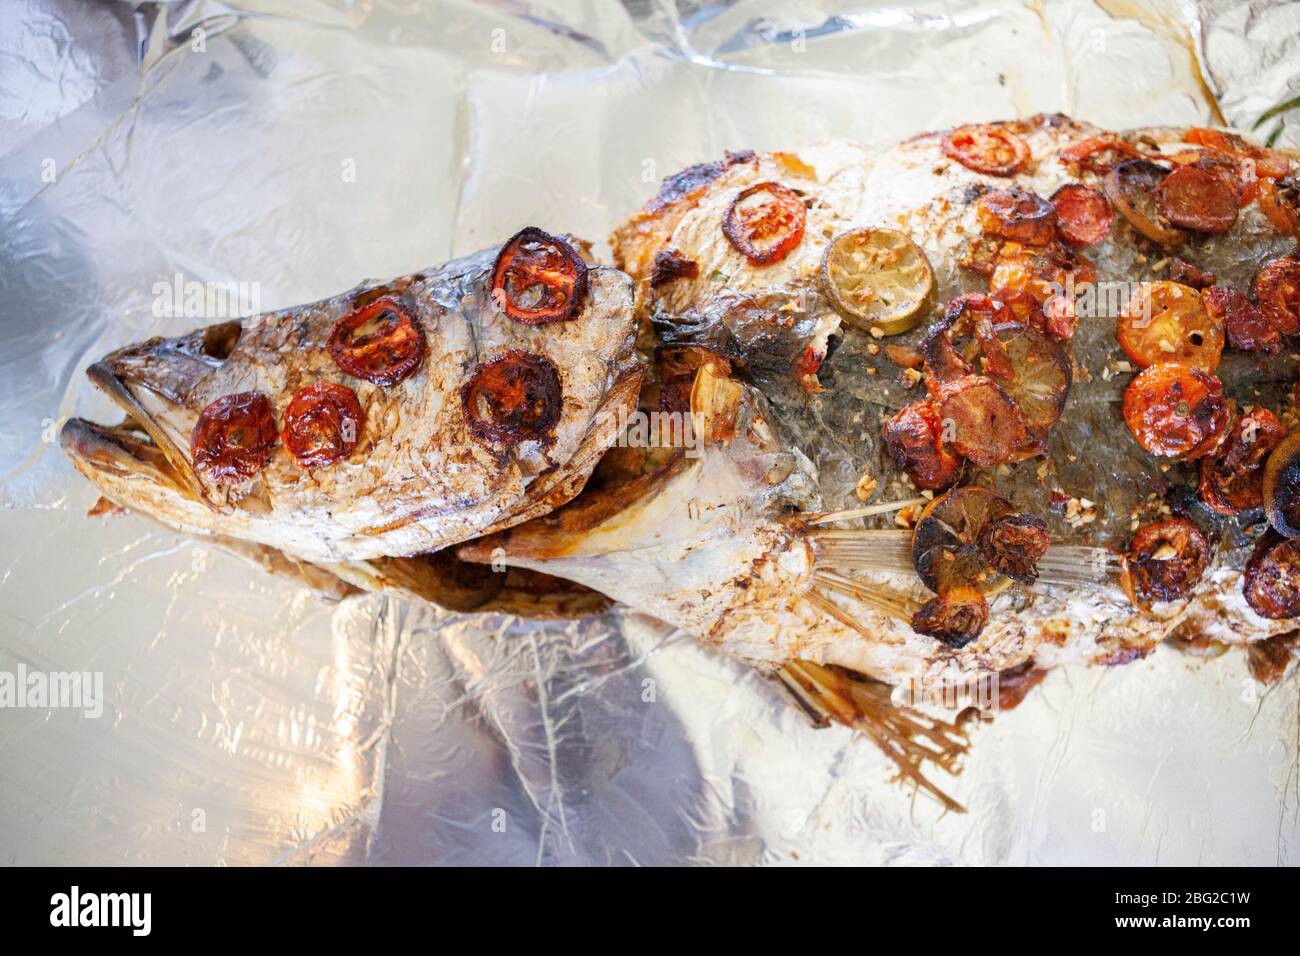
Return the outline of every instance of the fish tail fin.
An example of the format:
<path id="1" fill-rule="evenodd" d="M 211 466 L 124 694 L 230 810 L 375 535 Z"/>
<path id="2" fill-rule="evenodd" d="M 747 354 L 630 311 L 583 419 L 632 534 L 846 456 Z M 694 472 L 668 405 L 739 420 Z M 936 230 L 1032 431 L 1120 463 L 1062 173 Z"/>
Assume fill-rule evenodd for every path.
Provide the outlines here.
<path id="1" fill-rule="evenodd" d="M 889 685 L 839 667 L 796 660 L 784 664 L 777 673 L 778 680 L 819 723 L 826 725 L 833 721 L 850 727 L 871 739 L 897 767 L 899 780 L 907 780 L 936 799 L 947 810 L 963 813 L 965 808 L 949 796 L 926 776 L 926 768 L 932 766 L 955 777 L 960 771 L 960 760 L 970 746 L 965 724 L 971 711 L 965 711 L 951 722 L 929 716 L 909 706 L 893 703 Z"/>

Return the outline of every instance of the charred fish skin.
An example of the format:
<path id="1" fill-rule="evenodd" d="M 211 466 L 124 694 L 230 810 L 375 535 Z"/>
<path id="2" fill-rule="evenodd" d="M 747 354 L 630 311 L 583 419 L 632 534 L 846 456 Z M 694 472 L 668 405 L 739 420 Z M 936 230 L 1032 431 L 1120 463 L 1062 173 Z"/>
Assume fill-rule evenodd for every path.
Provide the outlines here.
<path id="1" fill-rule="evenodd" d="M 502 246 L 389 282 L 369 283 L 322 301 L 121 349 L 91 366 L 87 376 L 126 412 L 132 427 L 110 430 L 76 418 L 65 424 L 61 443 L 76 467 L 114 501 L 185 531 L 218 534 L 265 545 L 307 561 L 330 563 L 427 552 L 543 513 L 575 495 L 615 434 L 618 411 L 634 403 L 642 371 L 635 353 L 631 279 L 616 270 L 588 266 L 574 253 L 571 268 L 582 281 L 561 315 L 543 322 L 523 321 L 514 299 L 552 295 L 527 285 L 530 275 L 500 264 Z M 537 258 L 574 247 L 535 229 L 525 253 Z M 238 449 L 252 431 L 260 437 L 255 456 Z M 490 434 L 471 426 L 485 417 L 502 421 Z M 496 371 L 486 382 L 479 373 L 494 362 Z M 537 384 L 534 368 L 550 375 Z"/>

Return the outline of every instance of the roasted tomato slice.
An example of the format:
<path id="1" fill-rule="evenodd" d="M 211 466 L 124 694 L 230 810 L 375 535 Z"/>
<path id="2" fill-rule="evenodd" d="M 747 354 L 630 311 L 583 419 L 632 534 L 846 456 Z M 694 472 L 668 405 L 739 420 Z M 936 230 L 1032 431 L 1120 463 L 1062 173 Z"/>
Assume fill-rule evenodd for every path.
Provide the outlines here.
<path id="1" fill-rule="evenodd" d="M 1152 454 L 1189 460 L 1214 452 L 1227 431 L 1231 414 L 1220 383 L 1216 377 L 1200 370 L 1167 363 L 1159 363 L 1150 366 L 1133 378 L 1124 394 L 1123 413 L 1126 424 L 1137 441 Z"/>
<path id="2" fill-rule="evenodd" d="M 328 342 L 328 350 L 338 367 L 347 374 L 383 386 L 392 386 L 407 378 L 418 368 L 425 351 L 425 336 L 417 316 L 394 296 L 382 296 L 361 306 L 337 321 L 332 328 Z"/>
<path id="3" fill-rule="evenodd" d="M 1207 170 L 1196 166 L 1183 166 L 1168 174 L 1156 188 L 1156 197 L 1161 213 L 1175 226 L 1200 232 L 1214 234 L 1226 233 L 1236 221 L 1238 210 L 1238 188 Z"/>
<path id="4" fill-rule="evenodd" d="M 979 467 L 992 467 L 1011 460 L 1025 448 L 1028 435 L 1023 413 L 1003 388 L 990 378 L 980 375 L 969 375 L 942 384 L 935 396 L 942 425 L 951 429 L 952 445 L 957 452 Z"/>
<path id="5" fill-rule="evenodd" d="M 1157 197 L 1158 189 L 1170 172 L 1164 167 L 1145 159 L 1131 159 L 1120 163 L 1106 175 L 1103 184 L 1105 194 L 1112 204 L 1141 235 L 1161 245 L 1175 245 L 1186 239 L 1186 233 L 1172 224 L 1160 207 Z"/>
<path id="6" fill-rule="evenodd" d="M 1280 258 L 1268 264 L 1257 273 L 1254 282 L 1255 299 L 1265 316 L 1281 335 L 1292 335 L 1300 331 L 1300 260 L 1293 258 Z"/>
<path id="7" fill-rule="evenodd" d="M 1292 538 L 1284 538 L 1269 530 L 1262 536 L 1246 566 L 1243 578 L 1243 596 L 1253 611 L 1260 616 L 1269 619 L 1285 619 L 1300 616 L 1300 542 Z"/>
<path id="8" fill-rule="evenodd" d="M 1117 164 L 1125 159 L 1142 158 L 1145 154 L 1133 144 L 1119 140 L 1113 135 L 1105 135 L 1086 139 L 1063 149 L 1059 156 L 1062 163 L 1076 165 L 1091 172 L 1104 176 Z"/>
<path id="9" fill-rule="evenodd" d="M 1049 335 L 1062 339 L 1072 338 L 1077 323 L 1075 291 L 1096 281 L 1096 269 L 1088 259 L 1060 241 L 1045 247 L 1030 248 L 1007 242 L 1000 251 L 989 279 L 992 298 L 1009 305 L 1020 320 L 1039 325 Z M 1024 317 L 1014 305 L 1015 299 L 1026 295 L 1039 305 L 1036 317 Z"/>
<path id="10" fill-rule="evenodd" d="M 1290 162 L 1287 156 L 1279 151 L 1258 146 L 1247 141 L 1239 135 L 1208 128 L 1190 127 L 1185 135 L 1185 141 L 1200 146 L 1253 160 L 1258 177 L 1269 179 L 1276 179 L 1287 175 L 1290 169 Z"/>
<path id="11" fill-rule="evenodd" d="M 924 585 L 941 596 L 965 587 L 972 587 L 985 594 L 993 593 L 1006 587 L 1009 582 L 989 564 L 981 550 L 981 535 L 988 523 L 1016 513 L 1011 502 L 984 488 L 965 487 L 953 489 L 932 501 L 923 511 L 913 532 L 913 564 Z"/>
<path id="12" fill-rule="evenodd" d="M 924 400 L 907 405 L 884 423 L 882 430 L 884 441 L 894 463 L 911 478 L 918 488 L 936 490 L 950 486 L 959 476 L 963 460 L 943 439 L 943 429 L 938 410 L 933 402 Z"/>
<path id="13" fill-rule="evenodd" d="M 823 258 L 820 276 L 823 288 L 835 308 L 850 324 L 864 329 L 877 328 L 888 336 L 909 331 L 919 322 L 931 300 L 935 283 L 932 269 L 924 252 L 905 234 L 891 229 L 861 228 L 841 234 L 830 243 Z"/>
<path id="14" fill-rule="evenodd" d="M 961 126 L 949 131 L 942 140 L 942 149 L 945 154 L 973 171 L 994 176 L 1010 176 L 1020 171 L 1026 164 L 1031 155 L 1028 144 L 1019 136 L 999 126 L 979 124 Z"/>
<path id="15" fill-rule="evenodd" d="M 1280 347 L 1282 335 L 1262 310 L 1243 293 L 1226 287 L 1212 286 L 1203 292 L 1203 302 L 1211 319 L 1224 328 L 1228 345 L 1236 349 L 1275 352 Z"/>
<path id="16" fill-rule="evenodd" d="M 478 365 L 461 389 L 461 400 L 468 428 L 475 439 L 498 446 L 509 447 L 524 441 L 549 441 L 561 415 L 563 402 L 560 374 L 552 362 L 543 356 L 521 350 L 510 350 Z"/>
<path id="17" fill-rule="evenodd" d="M 1113 212 L 1110 202 L 1103 193 L 1082 184 L 1072 183 L 1059 188 L 1051 198 L 1057 217 L 1057 232 L 1063 240 L 1073 245 L 1088 245 L 1101 242 L 1109 233 L 1113 218 Z"/>
<path id="18" fill-rule="evenodd" d="M 989 609 L 986 598 L 978 589 L 970 587 L 956 589 L 932 599 L 915 612 L 911 620 L 911 626 L 916 633 L 936 638 L 948 647 L 957 649 L 965 646 L 977 638 L 987 624 Z"/>
<path id="19" fill-rule="evenodd" d="M 1269 455 L 1265 466 L 1263 480 L 1263 493 L 1265 512 L 1270 525 L 1280 533 L 1288 537 L 1300 536 L 1300 431 L 1288 435 L 1279 442 Z"/>
<path id="20" fill-rule="evenodd" d="M 987 521 L 979 535 L 980 551 L 985 560 L 994 570 L 1021 583 L 1030 584 L 1038 579 L 1037 565 L 1052 541 L 1045 522 L 1036 516 L 1025 513 L 1015 513 Z"/>
<path id="21" fill-rule="evenodd" d="M 298 463 L 305 468 L 328 466 L 350 455 L 357 445 L 364 418 L 361 407 L 353 390 L 341 384 L 319 382 L 299 389 L 292 398 L 284 413 L 283 441 Z"/>
<path id="22" fill-rule="evenodd" d="M 1174 518 L 1141 528 L 1135 535 L 1123 561 L 1123 585 L 1133 603 L 1144 611 L 1150 609 L 1152 603 L 1179 600 L 1188 596 L 1209 565 L 1210 547 L 1205 535 L 1188 519 Z"/>
<path id="23" fill-rule="evenodd" d="M 1284 234 L 1300 238 L 1300 176 L 1290 175 L 1275 181 L 1261 180 L 1258 192 L 1258 204 L 1274 227 Z"/>
<path id="24" fill-rule="evenodd" d="M 1213 510 L 1230 515 L 1261 506 L 1264 501 L 1264 465 L 1269 454 L 1284 438 L 1286 431 L 1274 414 L 1266 408 L 1256 408 L 1235 422 L 1223 444 L 1214 456 L 1201 459 L 1199 488 L 1202 501 Z"/>
<path id="25" fill-rule="evenodd" d="M 509 240 L 499 252 L 493 267 L 490 292 L 493 299 L 510 319 L 529 325 L 540 325 L 573 319 L 581 309 L 588 287 L 588 267 L 576 250 L 566 242 L 535 227 L 526 227 Z"/>
<path id="26" fill-rule="evenodd" d="M 205 407 L 200 414 L 191 436 L 191 456 L 195 467 L 217 484 L 235 483 L 250 479 L 267 464 L 278 437 L 270 401 L 261 392 L 244 392 L 221 397 Z"/>
<path id="27" fill-rule="evenodd" d="M 1117 338 L 1124 351 L 1135 364 L 1143 368 L 1159 362 L 1169 362 L 1196 368 L 1212 373 L 1217 369 L 1223 349 L 1225 333 L 1223 323 L 1209 313 L 1199 292 L 1191 287 L 1168 281 L 1141 282 L 1117 319 Z"/>
<path id="28" fill-rule="evenodd" d="M 977 209 L 977 216 L 985 233 L 1028 245 L 1046 245 L 1054 238 L 1058 216 L 1053 204 L 1030 191 L 1014 187 L 988 192 L 980 198 Z"/>
<path id="29" fill-rule="evenodd" d="M 729 242 L 754 266 L 770 265 L 784 259 L 802 240 L 806 224 L 806 209 L 800 195 L 780 183 L 770 181 L 757 184 L 741 191 L 732 202 L 723 220 L 722 229 Z"/>
<path id="30" fill-rule="evenodd" d="M 971 365 L 957 349 L 955 343 L 964 337 L 976 334 L 977 329 L 993 329 L 994 323 L 1008 320 L 1011 314 L 1002 304 L 982 293 L 969 293 L 957 297 L 949 302 L 943 319 L 930 328 L 920 347 L 927 374 L 933 384 L 970 374 L 973 370 Z"/>

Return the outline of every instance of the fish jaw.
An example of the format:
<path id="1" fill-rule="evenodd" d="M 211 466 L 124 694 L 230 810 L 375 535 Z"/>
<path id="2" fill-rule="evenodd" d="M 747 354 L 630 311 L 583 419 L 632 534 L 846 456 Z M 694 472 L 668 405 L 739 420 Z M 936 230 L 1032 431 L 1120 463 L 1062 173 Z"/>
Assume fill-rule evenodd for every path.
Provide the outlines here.
<path id="1" fill-rule="evenodd" d="M 643 370 L 634 349 L 631 278 L 615 270 L 591 267 L 586 301 L 573 319 L 544 326 L 516 324 L 494 308 L 488 287 L 495 250 L 488 250 L 425 272 L 360 288 L 318 303 L 210 327 L 177 338 L 152 340 L 111 353 L 88 369 L 88 378 L 128 415 L 131 429 L 107 429 L 80 421 L 69 423 L 63 447 L 78 469 L 117 503 L 175 526 L 237 537 L 321 564 L 429 552 L 542 515 L 575 496 L 616 434 L 620 413 L 634 408 Z M 269 397 L 278 429 L 290 398 L 300 387 L 319 382 L 344 384 L 355 392 L 365 415 L 356 452 L 331 467 L 304 469 L 280 442 L 256 477 L 235 485 L 218 485 L 194 468 L 189 440 L 204 407 L 224 396 L 255 390 Z M 563 407 L 551 436 L 502 448 L 474 439 L 465 421 L 460 387 L 483 362 L 517 348 L 543 357 L 559 371 Z M 419 320 L 426 339 L 425 361 L 409 378 L 384 388 L 344 374 L 326 349 L 332 326 L 364 297 L 389 292 L 401 295 Z"/>

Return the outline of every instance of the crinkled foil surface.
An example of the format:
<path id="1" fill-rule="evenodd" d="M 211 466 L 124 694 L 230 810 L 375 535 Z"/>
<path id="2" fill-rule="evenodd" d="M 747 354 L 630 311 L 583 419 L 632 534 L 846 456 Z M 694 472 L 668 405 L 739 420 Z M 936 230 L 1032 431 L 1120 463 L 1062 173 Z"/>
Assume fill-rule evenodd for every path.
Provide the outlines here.
<path id="1" fill-rule="evenodd" d="M 1125 668 L 1057 671 L 1018 708 L 978 727 L 963 775 L 942 782 L 970 811 L 955 815 L 895 784 L 882 754 L 844 729 L 814 730 L 759 676 L 647 618 L 621 610 L 573 625 L 454 615 L 368 595 L 327 606 L 305 591 L 135 517 L 84 518 L 95 498 L 52 441 L 60 421 L 73 414 L 116 420 L 81 371 L 111 347 L 203 323 L 153 315 L 154 285 L 173 278 L 257 283 L 262 310 L 292 305 L 496 243 L 528 222 L 602 240 L 668 173 L 731 148 L 790 148 L 827 138 L 888 139 L 958 122 L 1058 110 L 1111 127 L 1225 119 L 1247 129 L 1264 110 L 1300 93 L 1300 8 L 1296 4 L 1079 2 L 870 3 L 865 0 L 420 3 L 416 0 L 254 0 L 171 3 L 9 0 L 0 6 L 0 578 L 0 668 L 103 673 L 103 715 L 68 709 L 0 709 L 0 862 L 15 864 L 474 864 L 869 863 L 1296 864 L 1300 857 L 1296 679 L 1258 691 L 1239 651 L 1205 663 L 1165 650 Z M 1281 143 L 1300 145 L 1300 122 L 1284 116 Z"/>

